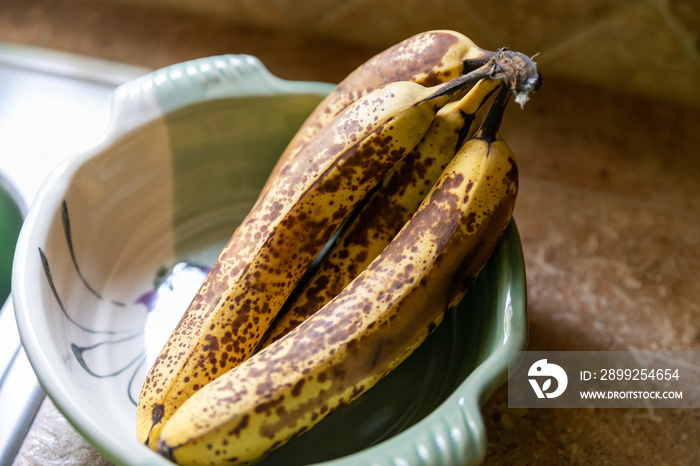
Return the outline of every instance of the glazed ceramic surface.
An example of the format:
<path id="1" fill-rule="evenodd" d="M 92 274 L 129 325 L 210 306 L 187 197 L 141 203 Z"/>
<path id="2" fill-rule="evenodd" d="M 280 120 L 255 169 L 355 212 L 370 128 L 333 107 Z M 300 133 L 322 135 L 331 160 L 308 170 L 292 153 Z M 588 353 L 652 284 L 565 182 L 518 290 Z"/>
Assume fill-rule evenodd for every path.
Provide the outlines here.
<path id="1" fill-rule="evenodd" d="M 4 174 L 0 171 L 0 308 L 8 297 L 10 292 L 12 265 L 16 242 L 21 228 L 25 211 L 26 210 L 18 192 L 14 185 L 10 183 Z"/>
<path id="2" fill-rule="evenodd" d="M 68 160 L 51 173 L 39 192 L 22 229 L 14 262 L 13 297 L 23 343 L 45 391 L 70 421 L 103 454 L 116 464 L 170 464 L 135 440 L 135 404 L 146 372 L 234 229 L 249 211 L 279 154 L 306 117 L 333 86 L 327 84 L 283 81 L 271 75 L 254 56 L 230 55 L 192 61 L 159 70 L 116 89 L 112 122 L 99 145 Z M 525 349 L 527 327 L 524 264 L 517 230 L 513 222 L 496 252 L 460 306 L 408 360 L 359 399 L 328 417 L 312 430 L 272 453 L 264 464 L 403 464 L 450 465 L 479 464 L 485 455 L 486 439 L 479 406 L 506 378 L 509 352 Z"/>

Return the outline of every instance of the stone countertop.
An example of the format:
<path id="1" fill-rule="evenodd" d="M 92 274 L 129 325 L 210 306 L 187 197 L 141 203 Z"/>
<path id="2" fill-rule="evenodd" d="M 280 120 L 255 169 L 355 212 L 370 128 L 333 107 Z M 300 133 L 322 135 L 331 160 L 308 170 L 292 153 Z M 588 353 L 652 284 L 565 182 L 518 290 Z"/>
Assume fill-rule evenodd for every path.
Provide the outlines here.
<path id="1" fill-rule="evenodd" d="M 546 67 L 543 86 L 522 111 L 514 104 L 506 115 L 502 133 L 519 159 L 521 188 L 515 213 L 523 243 L 528 281 L 529 350 L 700 350 L 700 289 L 692 278 L 700 268 L 700 109 L 650 100 L 547 77 Z M 35 45 L 154 68 L 190 59 L 225 53 L 248 53 L 258 56 L 273 73 L 284 78 L 336 82 L 377 50 L 283 32 L 273 32 L 237 26 L 222 20 L 138 7 L 122 8 L 110 3 L 36 0 L 0 10 L 0 40 Z M 505 385 L 483 407 L 488 435 L 487 465 L 530 464 L 657 464 L 680 465 L 700 464 L 700 410 L 692 409 L 509 409 Z M 47 400 L 42 407 L 15 464 L 102 464 L 102 460 Z"/>

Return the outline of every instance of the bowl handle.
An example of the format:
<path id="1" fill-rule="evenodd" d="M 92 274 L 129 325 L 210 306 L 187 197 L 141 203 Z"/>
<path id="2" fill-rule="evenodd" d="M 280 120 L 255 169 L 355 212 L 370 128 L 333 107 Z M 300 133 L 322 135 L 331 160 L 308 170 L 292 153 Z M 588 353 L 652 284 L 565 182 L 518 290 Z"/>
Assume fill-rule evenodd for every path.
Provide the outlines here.
<path id="1" fill-rule="evenodd" d="M 283 93 L 306 93 L 325 96 L 334 88 L 333 84 L 314 82 L 292 81 L 279 78 L 270 73 L 260 60 L 253 56 L 241 54 L 228 54 L 192 60 L 172 65 L 152 72 L 124 84 L 115 89 L 112 100 L 112 116 L 106 132 L 106 139 L 116 139 L 149 122 L 193 104 L 225 98 L 245 96 L 256 96 Z"/>

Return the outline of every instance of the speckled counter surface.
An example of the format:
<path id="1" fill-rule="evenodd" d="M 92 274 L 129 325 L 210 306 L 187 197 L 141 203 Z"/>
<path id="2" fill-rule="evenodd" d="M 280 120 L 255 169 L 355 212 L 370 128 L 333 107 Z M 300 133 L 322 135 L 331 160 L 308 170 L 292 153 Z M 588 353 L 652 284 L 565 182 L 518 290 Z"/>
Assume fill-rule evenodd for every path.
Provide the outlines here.
<path id="1" fill-rule="evenodd" d="M 523 243 L 527 269 L 531 350 L 700 350 L 700 288 L 695 280 L 700 264 L 700 109 L 648 100 L 549 78 L 543 68 L 544 85 L 523 111 L 513 104 L 506 116 L 503 133 L 519 160 L 522 185 L 515 213 Z M 58 9 L 75 7 L 77 2 L 30 2 L 31 7 L 0 10 L 0 40 L 36 45 L 155 68 L 189 59 L 224 53 L 250 53 L 261 58 L 272 72 L 283 78 L 337 81 L 377 50 L 296 36 L 290 33 L 268 33 L 178 13 L 168 14 L 89 3 L 69 14 L 56 15 Z M 487 465 L 556 464 L 653 464 L 686 465 L 700 464 L 700 409 L 508 409 L 506 387 L 501 387 L 483 408 L 488 435 Z M 45 402 L 15 464 L 102 464 L 99 456 L 77 435 L 51 404 Z"/>

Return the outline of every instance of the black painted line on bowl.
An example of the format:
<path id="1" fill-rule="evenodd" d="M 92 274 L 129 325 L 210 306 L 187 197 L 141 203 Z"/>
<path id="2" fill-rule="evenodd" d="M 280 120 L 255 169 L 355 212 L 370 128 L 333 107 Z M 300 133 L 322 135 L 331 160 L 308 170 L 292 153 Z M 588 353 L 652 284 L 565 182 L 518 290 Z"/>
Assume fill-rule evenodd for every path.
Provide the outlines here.
<path id="1" fill-rule="evenodd" d="M 117 340 L 100 342 L 96 344 L 82 347 L 71 342 L 71 349 L 78 362 L 85 371 L 89 374 L 97 378 L 107 378 L 116 376 L 122 373 L 137 362 L 143 359 L 145 354 L 145 351 L 140 352 L 137 356 L 123 367 L 113 372 L 105 374 L 98 374 L 91 369 L 85 360 L 84 355 L 86 352 L 105 345 L 119 344 L 124 342 L 141 336 L 143 332 L 142 332 Z"/>
<path id="2" fill-rule="evenodd" d="M 90 292 L 100 299 L 106 299 L 90 285 L 82 273 L 76 259 L 74 247 L 72 239 L 72 234 L 70 224 L 70 220 L 66 201 L 64 200 L 62 204 L 62 217 L 64 232 L 73 264 L 78 275 L 83 283 Z M 108 300 L 116 305 L 124 307 L 126 303 L 114 300 Z"/>
<path id="3" fill-rule="evenodd" d="M 141 355 L 140 362 L 136 365 L 127 385 L 127 395 L 129 399 L 134 406 L 137 406 L 138 402 L 137 398 L 132 395 L 132 388 L 136 380 L 136 377 L 138 373 L 140 368 L 146 363 L 146 352 L 144 351 Z M 136 387 L 137 389 L 137 393 L 140 393 L 140 384 Z"/>
<path id="4" fill-rule="evenodd" d="M 55 285 L 50 268 L 48 260 L 44 252 L 41 248 L 38 248 L 43 268 L 50 287 L 59 307 L 65 316 L 73 325 L 86 332 L 94 334 L 115 334 L 124 333 L 124 331 L 96 330 L 83 326 L 72 318 L 68 313 L 60 297 Z"/>

